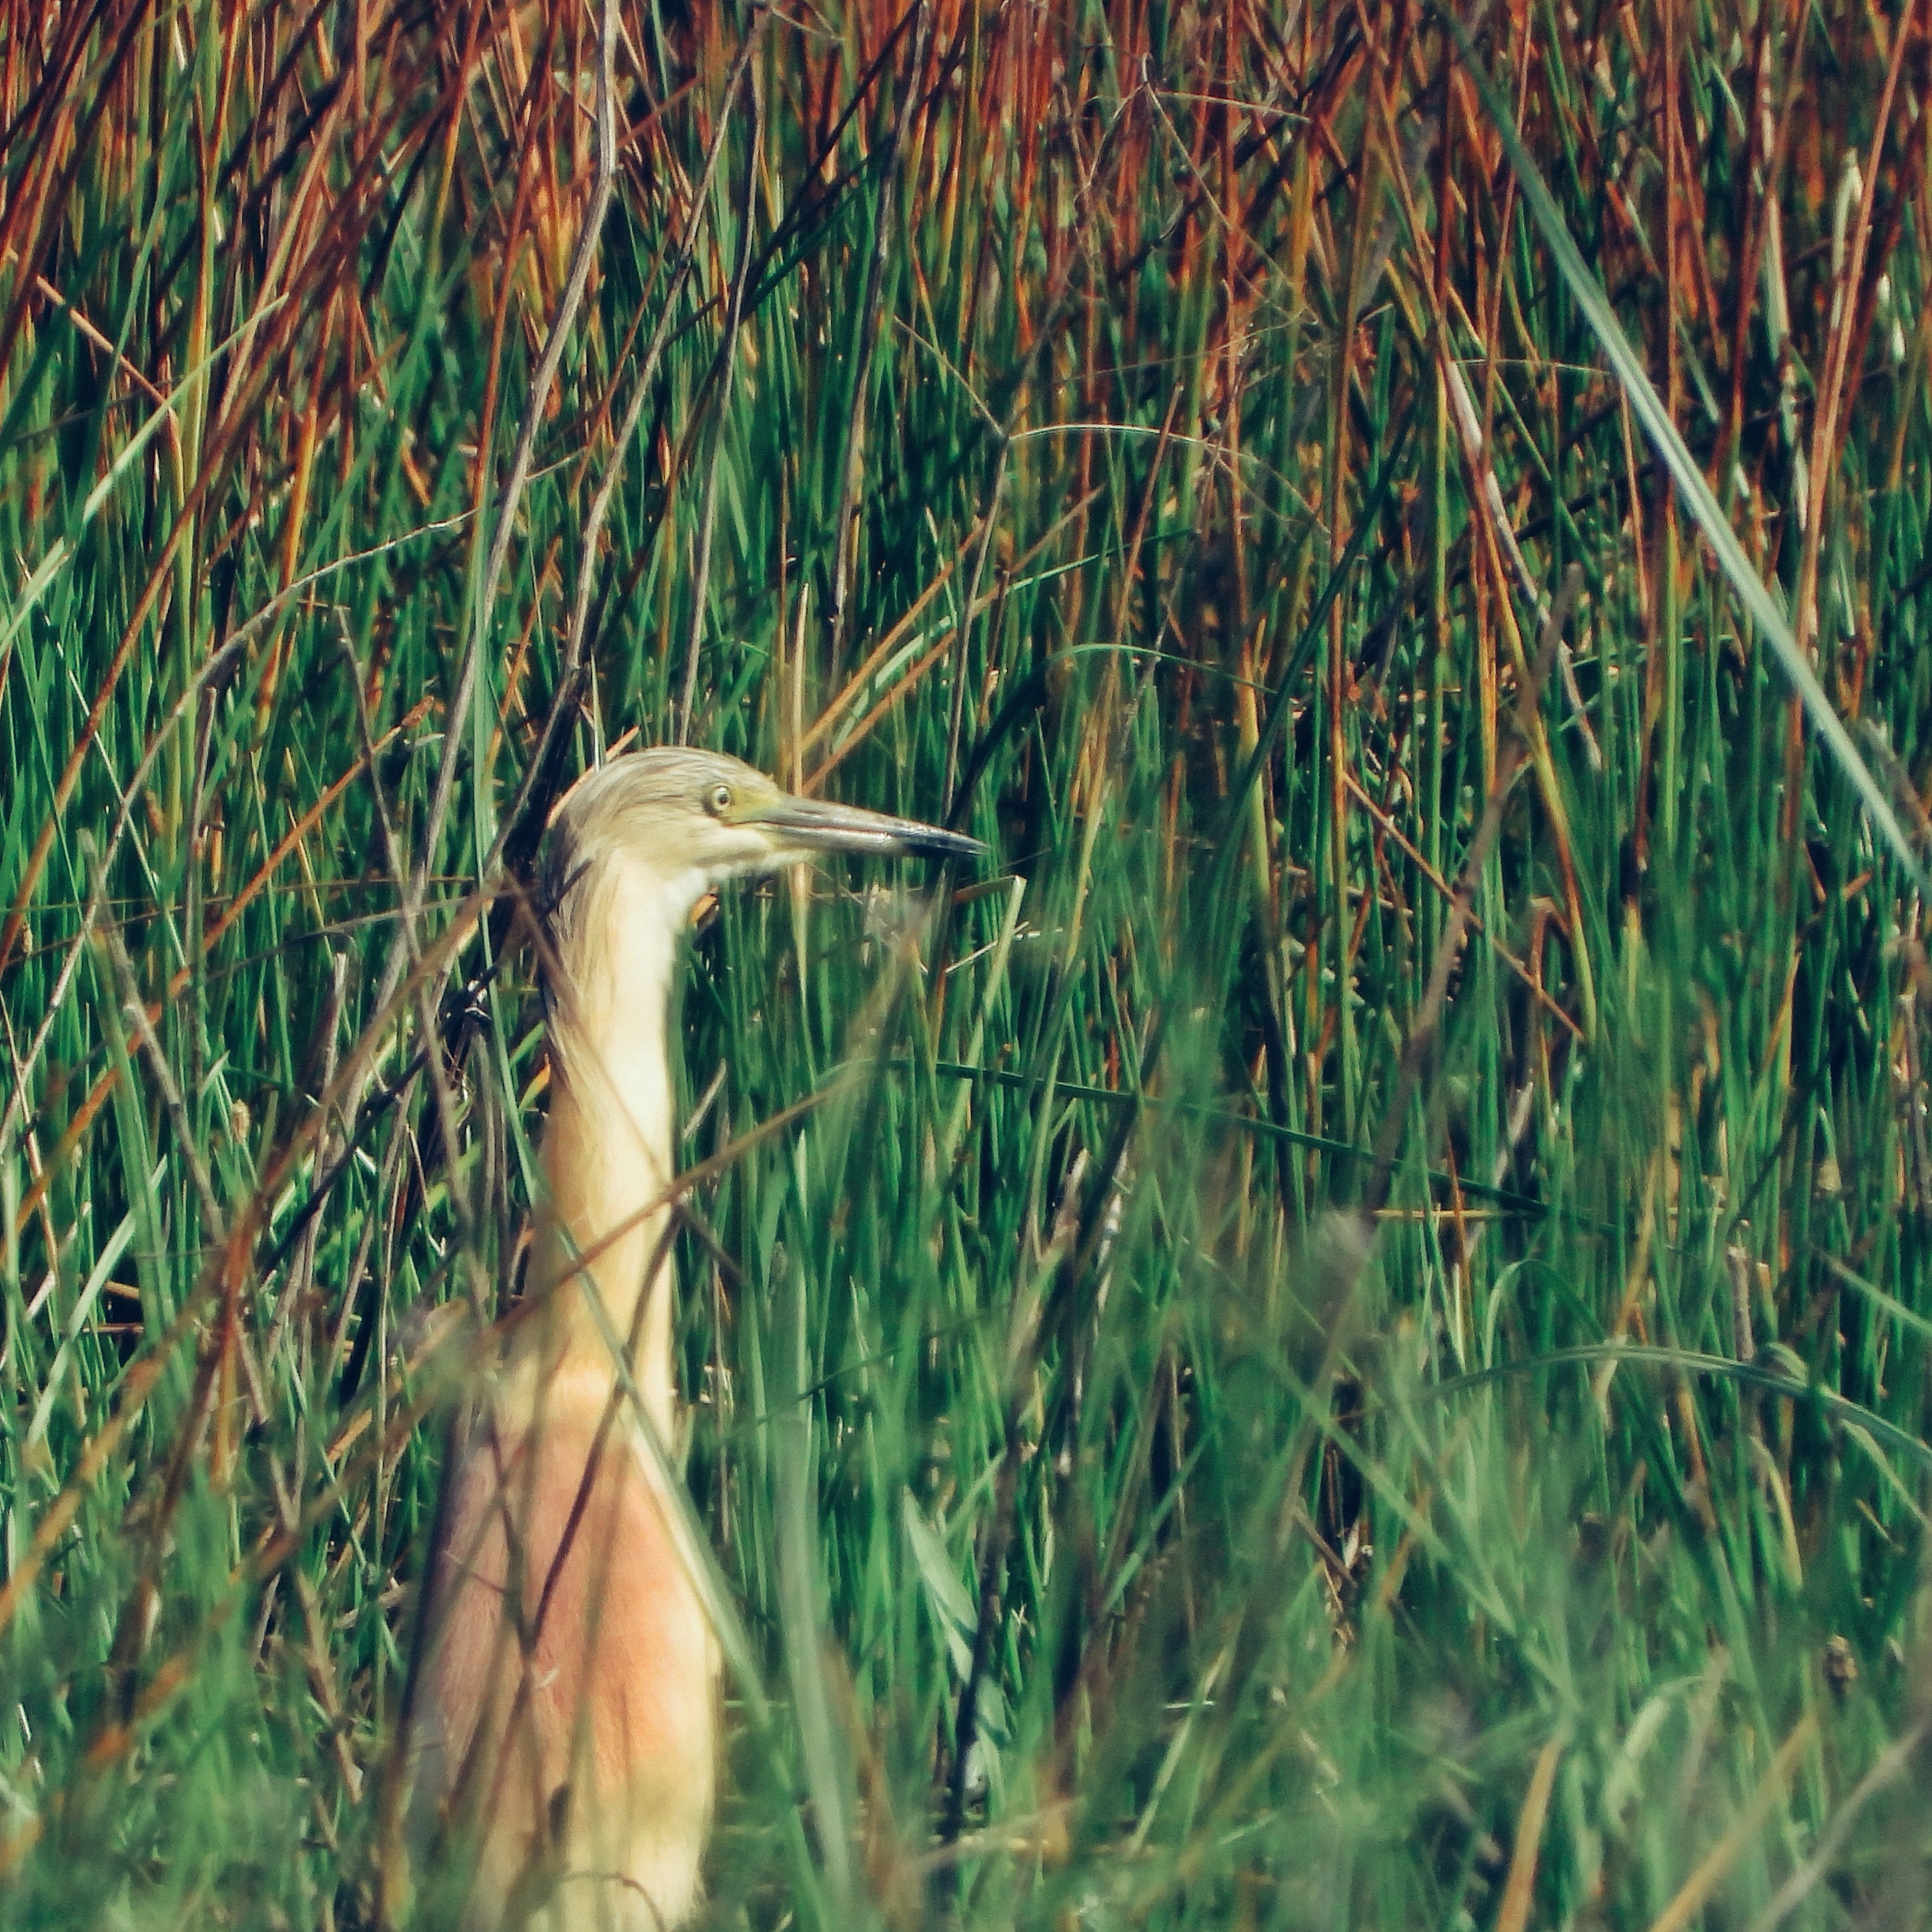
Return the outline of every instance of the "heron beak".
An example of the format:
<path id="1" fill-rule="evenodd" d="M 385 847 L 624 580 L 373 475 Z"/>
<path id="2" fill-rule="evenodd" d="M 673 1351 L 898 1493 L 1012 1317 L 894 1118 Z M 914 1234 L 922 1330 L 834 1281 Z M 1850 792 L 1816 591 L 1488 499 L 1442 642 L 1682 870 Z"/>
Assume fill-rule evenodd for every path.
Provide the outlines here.
<path id="1" fill-rule="evenodd" d="M 970 856 L 986 850 L 982 842 L 964 835 L 927 824 L 850 806 L 782 794 L 746 814 L 785 847 L 803 851 L 844 851 L 905 854 L 939 858 Z"/>

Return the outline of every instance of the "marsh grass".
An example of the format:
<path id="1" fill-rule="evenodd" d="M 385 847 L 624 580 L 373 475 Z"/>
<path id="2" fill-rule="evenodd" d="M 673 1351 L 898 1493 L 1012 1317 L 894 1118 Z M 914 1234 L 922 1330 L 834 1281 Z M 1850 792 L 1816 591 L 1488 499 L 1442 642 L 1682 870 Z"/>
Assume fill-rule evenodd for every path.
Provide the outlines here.
<path id="1" fill-rule="evenodd" d="M 598 231 L 599 10 L 576 5 L 13 4 L 0 30 L 0 1001 L 3 1017 L 0 1912 L 19 1924 L 368 1924 L 382 1914 L 385 1810 L 445 1416 L 515 1281 L 543 1076 L 524 907 L 548 806 L 602 751 L 687 731 L 805 785 L 970 829 L 992 856 L 944 877 L 847 868 L 728 896 L 694 940 L 682 1016 L 692 1190 L 680 1253 L 689 1489 L 730 1610 L 731 1760 L 707 1923 L 762 1926 L 1915 1925 L 1928 1897 L 1928 1275 L 1923 930 L 1932 607 L 1925 10 L 1492 7 L 1468 16 L 1488 105 L 1438 16 L 1409 8 L 621 9 L 612 46 L 615 173 Z M 1781 656 L 1736 592 L 1740 561 L 1791 634 Z M 1544 658 L 1544 614 L 1574 568 L 1582 602 Z M 1670 488 L 1666 424 L 1710 500 Z"/>

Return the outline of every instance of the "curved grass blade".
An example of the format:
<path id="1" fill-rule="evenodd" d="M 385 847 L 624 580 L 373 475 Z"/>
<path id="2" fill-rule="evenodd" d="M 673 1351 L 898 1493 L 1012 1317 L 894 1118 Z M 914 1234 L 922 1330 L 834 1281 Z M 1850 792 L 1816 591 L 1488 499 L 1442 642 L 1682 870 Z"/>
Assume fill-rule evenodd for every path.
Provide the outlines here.
<path id="1" fill-rule="evenodd" d="M 1440 1397 L 1466 1392 L 1511 1376 L 1565 1366 L 1605 1363 L 1665 1367 L 1688 1373 L 1727 1378 L 1782 1399 L 1812 1404 L 1835 1423 L 1859 1429 L 1928 1472 L 1932 1472 L 1932 1445 L 1862 1404 L 1759 1361 L 1747 1363 L 1708 1354 L 1663 1346 L 1604 1342 L 1554 1349 L 1437 1382 L 1426 1392 Z"/>

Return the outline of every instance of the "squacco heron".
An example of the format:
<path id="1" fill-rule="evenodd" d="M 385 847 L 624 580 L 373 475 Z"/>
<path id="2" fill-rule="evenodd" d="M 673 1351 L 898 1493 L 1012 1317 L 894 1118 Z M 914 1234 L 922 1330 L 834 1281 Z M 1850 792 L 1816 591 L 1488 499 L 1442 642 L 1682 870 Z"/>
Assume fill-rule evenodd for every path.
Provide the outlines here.
<path id="1" fill-rule="evenodd" d="M 668 1191 L 676 1174 L 668 1022 L 680 944 L 700 898 L 717 884 L 834 851 L 962 856 L 977 842 L 925 824 L 790 795 L 735 758 L 665 748 L 618 758 L 579 783 L 551 830 L 547 996 L 551 1082 L 541 1156 L 548 1198 L 539 1208 L 526 1310 L 508 1328 L 501 1360 L 453 1432 L 411 1703 L 413 1788 L 407 1830 L 418 1881 L 436 1863 L 437 1892 L 462 1924 L 666 1932 L 694 1910 L 718 1768 L 718 1650 L 661 1468 L 620 1383 L 607 1334 L 624 1338 L 640 1402 L 662 1444 L 672 1440 L 676 1405 Z M 601 1323 L 582 1274 L 588 1270 L 608 1320 Z"/>

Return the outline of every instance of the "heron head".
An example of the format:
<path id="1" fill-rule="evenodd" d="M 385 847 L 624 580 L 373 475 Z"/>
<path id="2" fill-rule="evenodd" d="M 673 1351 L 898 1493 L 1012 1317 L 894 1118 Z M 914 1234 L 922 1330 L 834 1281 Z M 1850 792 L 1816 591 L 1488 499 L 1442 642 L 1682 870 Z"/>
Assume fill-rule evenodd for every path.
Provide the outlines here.
<path id="1" fill-rule="evenodd" d="M 566 797 L 553 818 L 553 890 L 567 890 L 572 877 L 605 856 L 628 859 L 693 902 L 710 886 L 733 878 L 766 872 L 825 853 L 846 851 L 956 857 L 983 850 L 979 841 L 940 828 L 858 808 L 791 795 L 753 767 L 728 755 L 696 749 L 663 746 L 617 758 L 583 778 Z"/>

